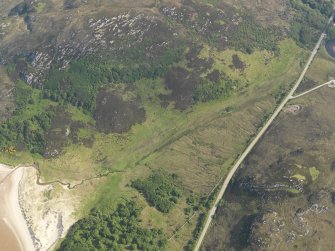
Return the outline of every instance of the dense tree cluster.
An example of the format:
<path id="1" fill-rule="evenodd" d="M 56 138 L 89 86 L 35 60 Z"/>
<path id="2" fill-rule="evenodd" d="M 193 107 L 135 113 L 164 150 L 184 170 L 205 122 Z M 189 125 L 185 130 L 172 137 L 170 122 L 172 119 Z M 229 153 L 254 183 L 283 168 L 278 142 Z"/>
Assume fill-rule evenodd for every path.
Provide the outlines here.
<path id="1" fill-rule="evenodd" d="M 238 81 L 232 79 L 228 77 L 224 77 L 223 83 L 215 83 L 207 81 L 199 85 L 196 89 L 193 97 L 196 103 L 197 102 L 206 102 L 211 101 L 217 99 L 221 97 L 228 96 L 232 93 L 233 89 L 238 85 Z"/>
<path id="2" fill-rule="evenodd" d="M 321 14 L 326 16 L 328 17 L 332 14 L 333 8 L 332 1 L 324 0 L 302 0 L 303 3 L 308 5 L 310 8 L 318 10 Z"/>
<path id="3" fill-rule="evenodd" d="M 138 179 L 132 183 L 132 186 L 142 193 L 149 203 L 151 205 L 155 207 L 160 211 L 166 213 L 170 211 L 172 207 L 176 204 L 178 199 L 181 195 L 181 191 L 176 184 L 176 175 L 169 175 L 157 172 L 149 176 L 147 179 L 143 180 Z"/>
<path id="4" fill-rule="evenodd" d="M 311 1 L 291 0 L 291 6 L 297 11 L 294 17 L 293 22 L 291 26 L 291 30 L 290 34 L 293 39 L 295 39 L 298 44 L 305 47 L 312 48 L 317 41 L 318 40 L 320 31 L 324 29 L 328 19 L 331 14 L 333 9 L 331 5 L 328 1 Z M 311 4 L 313 2 L 318 3 L 317 5 Z M 320 7 L 314 7 L 318 5 Z"/>
<path id="5" fill-rule="evenodd" d="M 45 135 L 51 124 L 51 120 L 55 114 L 51 111 L 39 111 L 38 104 L 34 105 L 33 90 L 29 85 L 21 81 L 17 81 L 15 88 L 15 93 L 16 109 L 13 114 L 12 117 L 5 121 L 0 126 L 0 149 L 7 152 L 8 149 L 15 149 L 17 148 L 27 150 L 33 153 L 43 153 L 46 143 Z"/>
<path id="6" fill-rule="evenodd" d="M 222 86 L 221 85 L 209 82 L 208 83 L 200 85 L 196 90 L 194 94 L 194 98 L 195 102 L 206 102 L 217 99 L 218 98 L 222 96 L 225 92 L 225 88 Z"/>
<path id="7" fill-rule="evenodd" d="M 114 212 L 105 212 L 98 210 L 93 210 L 87 217 L 80 220 L 73 225 L 69 230 L 65 239 L 62 243 L 58 251 L 85 251 L 112 250 L 116 251 L 120 250 L 132 250 L 155 251 L 163 250 L 166 243 L 166 239 L 160 229 L 145 229 L 140 226 L 139 221 L 140 209 L 133 200 L 123 203 L 119 204 Z"/>
<path id="8" fill-rule="evenodd" d="M 277 37 L 272 29 L 265 28 L 257 24 L 252 17 L 245 16 L 243 21 L 239 24 L 236 31 L 232 32 L 232 38 L 229 42 L 229 46 L 238 50 L 248 53 L 252 53 L 254 49 L 259 49 L 273 51 L 278 51 L 277 41 Z"/>
<path id="9" fill-rule="evenodd" d="M 6 149 L 10 147 L 16 147 L 18 146 L 23 147 L 32 152 L 42 153 L 45 147 L 46 143 L 45 136 L 46 132 L 50 126 L 51 122 L 51 118 L 53 117 L 53 112 L 44 112 L 22 121 L 22 117 L 19 115 L 15 115 L 11 118 L 5 122 L 0 125 L 0 149 Z"/>
<path id="10" fill-rule="evenodd" d="M 279 88 L 279 91 L 278 89 L 277 93 L 274 94 L 274 99 L 275 97 L 276 104 L 280 104 L 285 97 L 288 92 L 287 87 L 285 85 L 281 85 Z"/>
<path id="11" fill-rule="evenodd" d="M 25 83 L 21 81 L 18 81 L 16 84 L 15 93 L 16 103 L 17 109 L 23 108 L 25 106 L 29 103 L 33 103 L 32 95 L 33 91 L 32 88 Z"/>
<path id="12" fill-rule="evenodd" d="M 331 25 L 327 28 L 327 38 L 326 36 L 327 41 L 334 40 L 335 38 L 335 26 Z"/>

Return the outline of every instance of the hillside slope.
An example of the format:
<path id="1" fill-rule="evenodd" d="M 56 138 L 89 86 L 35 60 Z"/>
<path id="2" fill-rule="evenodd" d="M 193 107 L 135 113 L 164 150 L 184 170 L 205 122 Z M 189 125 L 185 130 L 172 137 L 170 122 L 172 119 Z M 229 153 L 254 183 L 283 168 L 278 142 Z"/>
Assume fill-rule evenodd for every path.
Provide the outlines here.
<path id="1" fill-rule="evenodd" d="M 143 1 L 105 0 L 42 0 L 10 1 L 0 0 L 0 86 L 9 97 L 1 100 L 8 109 L 0 109 L 3 120 L 0 126 L 0 161 L 11 165 L 24 164 L 35 165 L 40 185 L 47 185 L 40 189 L 36 187 L 35 192 L 23 191 L 24 197 L 31 193 L 39 207 L 24 202 L 25 212 L 39 248 L 44 251 L 54 244 L 40 229 L 41 220 L 53 219 L 47 228 L 56 238 L 67 237 L 53 248 L 61 250 L 123 249 L 154 250 L 191 250 L 205 212 L 211 205 L 216 188 L 236 158 L 276 106 L 298 75 L 305 58 L 332 10 L 328 1 L 312 7 L 300 0 L 280 1 L 262 0 L 252 5 L 250 1 L 216 0 L 147 0 Z M 72 211 L 72 220 L 78 220 L 68 232 L 68 225 L 63 222 Z"/>

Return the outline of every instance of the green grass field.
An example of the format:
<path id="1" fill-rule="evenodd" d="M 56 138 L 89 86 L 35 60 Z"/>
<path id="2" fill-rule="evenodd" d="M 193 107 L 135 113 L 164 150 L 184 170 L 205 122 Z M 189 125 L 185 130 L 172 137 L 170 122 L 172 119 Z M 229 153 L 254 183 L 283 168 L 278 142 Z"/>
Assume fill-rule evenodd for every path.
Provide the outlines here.
<path id="1" fill-rule="evenodd" d="M 329 57 L 324 47 L 321 47 L 321 48 L 315 59 L 306 74 L 306 78 L 308 78 L 314 81 L 318 84 L 321 84 L 329 81 L 330 79 L 335 78 L 335 61 Z"/>

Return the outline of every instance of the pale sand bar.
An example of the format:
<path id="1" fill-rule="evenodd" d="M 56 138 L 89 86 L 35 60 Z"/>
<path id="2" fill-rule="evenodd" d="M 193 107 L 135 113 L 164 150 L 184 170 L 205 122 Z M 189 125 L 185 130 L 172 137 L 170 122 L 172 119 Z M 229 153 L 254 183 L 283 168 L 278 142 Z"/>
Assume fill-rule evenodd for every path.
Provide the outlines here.
<path id="1" fill-rule="evenodd" d="M 33 251 L 34 247 L 32 239 L 28 229 L 27 223 L 22 213 L 19 202 L 19 184 L 23 174 L 23 168 L 19 168 L 14 171 L 10 168 L 4 165 L 0 165 L 0 233 L 0 250 L 17 251 Z"/>

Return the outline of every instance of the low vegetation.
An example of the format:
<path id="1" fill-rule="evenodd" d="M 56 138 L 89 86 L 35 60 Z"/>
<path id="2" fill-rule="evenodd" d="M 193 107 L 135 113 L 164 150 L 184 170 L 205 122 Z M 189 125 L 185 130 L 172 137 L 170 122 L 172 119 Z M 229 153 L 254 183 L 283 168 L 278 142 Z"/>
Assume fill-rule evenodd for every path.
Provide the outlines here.
<path id="1" fill-rule="evenodd" d="M 192 238 L 187 244 L 184 248 L 185 251 L 193 251 L 195 247 L 197 239 L 198 239 L 204 224 L 206 220 L 207 214 L 203 213 L 201 213 L 199 217 L 195 228 L 192 234 Z"/>
<path id="2" fill-rule="evenodd" d="M 296 114 L 284 112 L 274 121 L 274 125 L 258 143 L 245 161 L 245 166 L 236 176 L 226 193 L 224 203 L 219 205 L 216 216 L 208 233 L 203 245 L 203 250 L 263 250 L 303 250 L 307 246 L 313 249 L 329 250 L 334 243 L 330 241 L 335 231 L 328 225 L 334 222 L 333 210 L 335 206 L 333 198 L 334 182 L 334 171 L 333 144 L 334 140 L 331 136 L 334 129 L 334 119 L 332 107 L 334 103 L 334 91 L 327 87 L 318 90 L 309 95 L 303 96 L 289 103 L 290 105 L 298 104 L 303 108 Z M 304 234 L 287 242 L 287 234 L 297 236 L 301 233 L 318 232 L 317 237 Z M 296 221 L 299 216 L 303 223 L 297 228 Z M 315 124 L 321 121 L 320 126 L 316 128 Z M 280 225 L 280 232 L 274 229 Z M 310 70 L 314 71 L 315 63 Z M 314 156 L 321 156 L 319 159 Z M 319 147 L 315 150 L 315 145 Z"/>
<path id="3" fill-rule="evenodd" d="M 316 167 L 310 167 L 309 170 L 312 181 L 313 181 L 317 180 L 318 176 L 319 176 L 320 172 Z"/>

